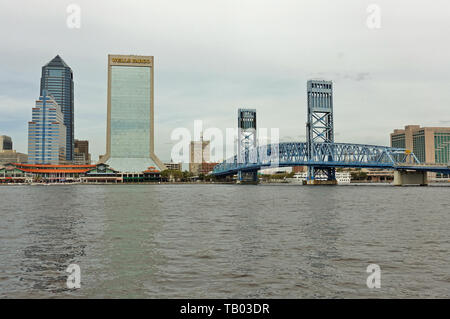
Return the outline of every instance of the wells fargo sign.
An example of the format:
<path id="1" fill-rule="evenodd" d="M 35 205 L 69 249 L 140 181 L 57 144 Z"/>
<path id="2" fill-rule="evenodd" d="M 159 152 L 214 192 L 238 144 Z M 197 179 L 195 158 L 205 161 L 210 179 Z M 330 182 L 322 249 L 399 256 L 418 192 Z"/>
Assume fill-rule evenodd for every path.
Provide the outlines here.
<path id="1" fill-rule="evenodd" d="M 140 58 L 112 58 L 112 63 L 125 63 L 144 64 L 150 64 L 151 62 L 151 60 L 150 59 Z"/>

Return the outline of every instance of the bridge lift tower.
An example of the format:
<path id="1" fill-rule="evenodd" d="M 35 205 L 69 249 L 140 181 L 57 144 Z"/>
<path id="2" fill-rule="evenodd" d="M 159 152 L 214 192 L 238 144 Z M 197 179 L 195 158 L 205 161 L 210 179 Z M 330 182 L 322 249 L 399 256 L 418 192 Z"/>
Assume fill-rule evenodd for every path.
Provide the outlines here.
<path id="1" fill-rule="evenodd" d="M 306 128 L 308 161 L 313 161 L 314 157 L 314 143 L 334 143 L 333 105 L 332 82 L 330 81 L 318 80 L 309 80 L 307 83 L 307 93 L 308 115 Z M 328 167 L 324 168 L 320 168 L 312 166 L 308 166 L 307 184 L 315 184 L 322 183 L 322 181 L 315 181 L 319 174 L 326 176 L 327 184 L 332 184 L 336 183 L 335 172 L 335 168 Z M 330 154 L 328 161 L 332 160 L 331 155 Z"/>
<path id="2" fill-rule="evenodd" d="M 256 121 L 256 109 L 250 109 L 238 108 L 238 141 L 237 160 L 238 164 L 247 163 L 257 163 L 257 144 Z M 247 171 L 238 170 L 238 183 L 257 183 L 258 180 L 257 175 L 257 170 Z"/>

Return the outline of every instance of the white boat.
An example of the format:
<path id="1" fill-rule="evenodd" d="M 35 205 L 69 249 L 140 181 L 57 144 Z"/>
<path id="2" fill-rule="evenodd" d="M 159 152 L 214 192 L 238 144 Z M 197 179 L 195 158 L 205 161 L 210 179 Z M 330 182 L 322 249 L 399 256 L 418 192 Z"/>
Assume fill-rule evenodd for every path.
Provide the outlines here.
<path id="1" fill-rule="evenodd" d="M 291 178 L 286 178 L 286 181 L 290 183 L 297 184 L 303 184 L 303 182 L 307 180 L 307 172 L 299 172 L 301 173 L 297 173 Z M 351 180 L 351 176 L 350 172 L 336 172 L 335 175 L 336 176 L 337 184 L 350 184 Z M 323 174 L 319 174 L 315 176 L 317 180 L 325 180 L 328 178 Z"/>

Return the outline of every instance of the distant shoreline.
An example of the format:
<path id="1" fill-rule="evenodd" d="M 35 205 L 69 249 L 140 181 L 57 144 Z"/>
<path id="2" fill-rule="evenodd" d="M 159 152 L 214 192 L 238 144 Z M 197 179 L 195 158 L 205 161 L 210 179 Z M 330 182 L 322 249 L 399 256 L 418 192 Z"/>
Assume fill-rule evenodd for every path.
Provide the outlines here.
<path id="1" fill-rule="evenodd" d="M 113 186 L 124 185 L 212 185 L 216 184 L 221 185 L 240 185 L 233 182 L 207 182 L 201 181 L 203 182 L 152 182 L 130 183 L 56 183 L 48 184 L 42 183 L 38 184 L 18 183 L 0 183 L 0 186 L 74 186 L 79 185 L 88 186 L 109 185 Z M 391 183 L 373 182 L 364 182 L 358 181 L 356 182 L 352 182 L 348 184 L 338 184 L 333 186 L 365 186 L 376 185 L 380 186 L 385 185 L 392 185 Z M 305 186 L 300 183 L 272 182 L 259 182 L 258 185 L 282 185 Z M 427 186 L 450 186 L 450 182 L 432 182 Z M 409 185 L 412 186 L 417 186 L 415 185 Z"/>

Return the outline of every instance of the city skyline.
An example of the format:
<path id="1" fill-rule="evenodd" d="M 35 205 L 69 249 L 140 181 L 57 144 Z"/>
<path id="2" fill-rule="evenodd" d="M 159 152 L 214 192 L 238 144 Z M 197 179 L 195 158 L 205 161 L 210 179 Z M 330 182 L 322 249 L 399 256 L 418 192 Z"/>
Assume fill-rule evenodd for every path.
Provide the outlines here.
<path id="1" fill-rule="evenodd" d="M 300 7 L 291 1 L 280 8 L 269 2 L 269 9 L 259 10 L 255 3 L 240 4 L 233 2 L 224 5 L 220 12 L 205 3 L 204 11 L 195 12 L 181 2 L 178 9 L 171 11 L 161 2 L 158 8 L 161 18 L 147 5 L 119 8 L 114 1 L 104 12 L 81 0 L 82 24 L 80 29 L 70 29 L 65 25 L 65 3 L 55 4 L 55 11 L 60 10 L 62 18 L 38 8 L 31 11 L 25 8 L 22 19 L 32 19 L 32 13 L 45 22 L 37 27 L 21 23 L 15 32 L 30 40 L 30 45 L 36 44 L 36 50 L 13 51 L 12 37 L 4 32 L 5 46 L 1 75 L 2 89 L 0 96 L 0 134 L 11 136 L 18 151 L 26 153 L 26 124 L 30 117 L 30 106 L 36 98 L 40 67 L 57 54 L 62 55 L 75 72 L 75 138 L 90 140 L 94 162 L 105 152 L 107 66 L 104 58 L 110 53 L 145 54 L 154 55 L 158 65 L 155 75 L 155 151 L 163 161 L 170 161 L 170 149 L 175 142 L 170 140 L 170 132 L 177 127 L 192 129 L 194 119 L 202 119 L 206 127 L 236 127 L 230 115 L 240 106 L 257 108 L 261 120 L 260 127 L 279 127 L 281 140 L 305 140 L 306 79 L 318 77 L 333 81 L 335 90 L 335 125 L 337 129 L 336 141 L 389 145 L 389 135 L 393 128 L 411 124 L 426 126 L 445 126 L 450 124 L 447 114 L 450 98 L 445 89 L 449 84 L 445 74 L 449 45 L 438 36 L 432 36 L 435 29 L 447 28 L 450 24 L 444 17 L 442 7 L 449 4 L 422 6 L 417 2 L 410 2 L 401 9 L 382 0 L 383 24 L 379 30 L 370 30 L 366 25 L 366 4 L 349 5 L 344 8 L 336 4 L 304 4 Z M 331 30 L 316 25 L 308 13 L 316 12 L 318 7 L 336 28 Z M 61 40 L 56 43 L 45 40 L 41 46 L 33 35 L 47 29 L 50 35 Z M 274 25 L 271 14 L 286 22 Z M 310 24 L 314 26 L 315 36 L 306 32 Z M 422 17 L 427 22 L 417 26 L 416 17 Z M 280 111 L 269 117 L 275 107 Z M 4 16 L 3 23 L 8 23 L 10 17 Z M 393 19 L 404 21 L 393 25 Z M 162 32 L 171 36 L 160 38 Z M 120 10 L 127 19 L 121 20 Z M 86 52 L 77 48 L 90 47 Z M 126 21 L 138 21 L 134 26 Z M 147 14 L 153 19 L 142 19 Z M 445 92 L 436 96 L 435 91 Z M 13 11 L 22 6 L 16 4 Z M 174 25 L 175 18 L 181 21 Z M 185 40 L 188 34 L 191 42 Z"/>

